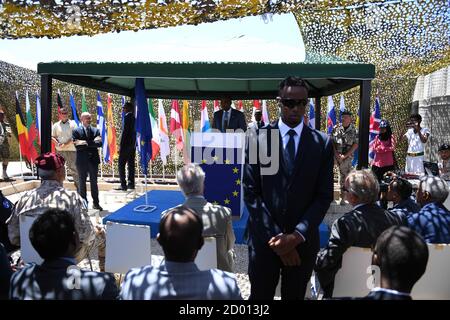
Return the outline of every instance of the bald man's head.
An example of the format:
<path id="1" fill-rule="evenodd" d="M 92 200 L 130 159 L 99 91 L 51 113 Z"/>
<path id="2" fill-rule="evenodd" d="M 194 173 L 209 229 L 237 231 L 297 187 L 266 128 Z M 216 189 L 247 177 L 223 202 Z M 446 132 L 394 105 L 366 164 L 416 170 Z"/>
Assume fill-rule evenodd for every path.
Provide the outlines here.
<path id="1" fill-rule="evenodd" d="M 160 221 L 159 228 L 159 232 L 157 239 L 162 247 L 165 254 L 166 260 L 177 262 L 190 262 L 194 261 L 198 251 L 203 245 L 203 239 L 202 235 L 203 229 L 203 224 L 201 219 L 194 210 L 184 206 L 180 206 L 169 210 L 163 216 Z"/>

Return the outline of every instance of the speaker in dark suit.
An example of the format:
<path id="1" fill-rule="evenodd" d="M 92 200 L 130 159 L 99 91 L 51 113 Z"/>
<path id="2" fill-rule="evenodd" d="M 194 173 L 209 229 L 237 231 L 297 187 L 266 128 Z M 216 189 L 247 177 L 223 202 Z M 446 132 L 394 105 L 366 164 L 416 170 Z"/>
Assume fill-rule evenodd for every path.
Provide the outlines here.
<path id="1" fill-rule="evenodd" d="M 73 131 L 72 136 L 76 150 L 76 165 L 79 176 L 79 193 L 87 202 L 86 187 L 86 183 L 87 177 L 89 174 L 91 187 L 91 194 L 94 203 L 93 207 L 94 209 L 103 210 L 99 204 L 97 179 L 98 175 L 98 166 L 100 163 L 100 159 L 98 151 L 98 148 L 102 147 L 102 140 L 98 129 L 90 126 L 91 120 L 91 115 L 87 112 L 82 112 L 81 119 L 82 125 Z"/>
<path id="2" fill-rule="evenodd" d="M 135 164 L 136 142 L 135 119 L 133 112 L 133 106 L 129 101 L 123 106 L 125 114 L 124 120 L 123 129 L 120 141 L 120 147 L 118 165 L 121 186 L 115 190 L 120 190 L 135 189 Z M 128 165 L 128 186 L 126 177 L 125 168 L 126 165 Z"/>
<path id="3" fill-rule="evenodd" d="M 221 101 L 221 106 L 222 110 L 216 111 L 213 116 L 214 116 L 212 127 L 222 132 L 226 132 L 226 130 L 231 130 L 241 129 L 245 132 L 247 128 L 244 113 L 235 109 L 231 108 L 231 99 L 227 98 L 223 98 Z"/>
<path id="4" fill-rule="evenodd" d="M 249 277 L 251 285 L 250 299 L 273 299 L 281 273 L 281 299 L 303 299 L 306 291 L 306 287 L 311 275 L 319 247 L 319 226 L 333 198 L 333 149 L 329 139 L 325 134 L 305 126 L 302 121 L 307 104 L 308 92 L 304 83 L 300 78 L 288 77 L 280 83 L 279 100 L 282 118 L 256 131 L 249 130 L 250 141 L 247 145 L 243 179 L 244 199 L 249 215 L 246 233 L 249 252 Z M 272 159 L 269 163 L 263 158 L 268 156 Z"/>

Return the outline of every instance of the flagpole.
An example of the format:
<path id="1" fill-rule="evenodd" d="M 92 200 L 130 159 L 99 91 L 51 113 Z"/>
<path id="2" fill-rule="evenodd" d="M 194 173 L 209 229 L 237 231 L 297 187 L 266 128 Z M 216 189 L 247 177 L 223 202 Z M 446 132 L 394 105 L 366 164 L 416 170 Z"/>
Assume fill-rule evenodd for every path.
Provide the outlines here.
<path id="1" fill-rule="evenodd" d="M 22 155 L 20 143 L 19 144 L 19 150 L 20 162 L 21 178 L 23 179 L 24 176 L 23 175 L 22 160 Z"/>
<path id="2" fill-rule="evenodd" d="M 114 169 L 114 162 L 112 159 L 111 163 L 112 175 L 113 182 L 115 178 Z"/>
<path id="3" fill-rule="evenodd" d="M 148 201 L 147 188 L 147 176 L 145 173 L 144 177 L 145 183 L 145 187 L 144 191 L 145 195 L 145 204 L 148 205 Z"/>
<path id="4" fill-rule="evenodd" d="M 103 165 L 103 151 L 102 149 L 100 153 L 101 155 L 100 159 L 101 161 L 100 168 L 101 174 L 101 178 L 103 181 L 103 167 L 102 169 Z"/>
<path id="5" fill-rule="evenodd" d="M 163 163 L 162 168 L 163 175 L 162 178 L 163 182 L 165 182 L 165 166 Z"/>
<path id="6" fill-rule="evenodd" d="M 152 179 L 152 160 L 150 160 L 150 182 Z"/>

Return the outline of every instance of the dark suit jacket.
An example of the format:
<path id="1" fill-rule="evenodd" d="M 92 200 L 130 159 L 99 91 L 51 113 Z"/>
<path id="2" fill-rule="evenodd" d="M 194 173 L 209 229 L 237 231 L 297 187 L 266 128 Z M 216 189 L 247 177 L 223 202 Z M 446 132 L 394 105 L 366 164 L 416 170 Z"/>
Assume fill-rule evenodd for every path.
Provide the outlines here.
<path id="1" fill-rule="evenodd" d="M 394 225 L 406 225 L 406 220 L 402 217 L 390 212 L 374 204 L 368 204 L 360 207 L 345 214 L 333 223 L 329 240 L 327 247 L 320 251 L 318 255 L 315 270 L 324 293 L 324 297 L 331 297 L 334 287 L 334 279 L 337 272 L 342 267 L 342 256 L 349 247 L 353 246 L 367 248 L 371 248 L 375 243 L 379 235 L 385 230 Z"/>
<path id="2" fill-rule="evenodd" d="M 83 126 L 81 126 L 74 130 L 73 131 L 72 136 L 73 140 L 83 140 L 87 141 L 88 145 L 75 146 L 77 151 L 76 162 L 78 164 L 86 164 L 87 162 L 91 162 L 95 164 L 100 164 L 100 159 L 99 155 L 98 148 L 102 147 L 102 141 L 96 142 L 93 140 L 97 137 L 100 137 L 100 130 L 91 126 L 89 128 L 90 134 L 89 132 L 89 137 L 87 137 Z M 103 143 L 107 143 L 106 141 Z"/>
<path id="3" fill-rule="evenodd" d="M 228 127 L 228 129 L 234 129 L 232 130 L 241 129 L 246 132 L 247 127 L 244 114 L 243 112 L 230 108 L 231 112 Z M 212 127 L 213 128 L 223 132 L 222 123 L 223 114 L 223 110 L 219 110 L 214 113 Z"/>
<path id="4" fill-rule="evenodd" d="M 412 300 L 411 296 L 409 296 L 401 295 L 384 291 L 372 291 L 365 297 L 360 299 L 363 300 Z"/>
<path id="5" fill-rule="evenodd" d="M 10 262 L 7 256 L 6 251 L 2 244 L 0 242 L 0 300 L 4 299 L 8 299 L 8 297 L 11 275 L 12 277 L 13 272 L 11 268 Z"/>
<path id="6" fill-rule="evenodd" d="M 279 167 L 275 174 L 263 176 L 260 172 L 271 165 L 262 164 L 258 155 L 257 164 L 249 163 L 249 146 L 255 145 L 255 141 L 250 140 L 247 146 L 243 180 L 244 194 L 245 203 L 249 213 L 247 228 L 248 244 L 254 247 L 269 248 L 267 244 L 270 238 L 282 232 L 287 233 L 298 231 L 306 238 L 306 242 L 301 245 L 312 246 L 317 250 L 319 246 L 319 238 L 318 227 L 328 209 L 333 197 L 333 151 L 330 139 L 324 134 L 307 126 L 303 126 L 295 162 L 295 166 L 292 175 L 288 174 L 284 160 L 281 136 L 278 130 L 278 122 L 274 122 L 257 131 L 249 130 L 248 135 L 259 135 L 258 148 L 266 148 L 267 153 L 263 150 L 263 154 L 277 153 L 279 158 Z M 274 139 L 278 139 L 278 149 L 271 150 L 272 133 Z"/>
<path id="7" fill-rule="evenodd" d="M 70 266 L 74 266 L 68 260 L 62 259 L 57 259 L 50 261 L 44 261 L 42 265 L 32 264 L 28 264 L 21 270 L 13 274 L 11 281 L 10 298 L 24 300 L 109 300 L 116 299 L 119 293 L 114 278 L 111 274 L 80 270 L 79 285 L 75 282 L 73 274 L 68 274 L 67 271 Z"/>
<path id="8" fill-rule="evenodd" d="M 120 152 L 127 152 L 134 150 L 136 147 L 136 139 L 135 122 L 135 118 L 132 112 L 125 114 L 123 130 L 120 141 Z"/>

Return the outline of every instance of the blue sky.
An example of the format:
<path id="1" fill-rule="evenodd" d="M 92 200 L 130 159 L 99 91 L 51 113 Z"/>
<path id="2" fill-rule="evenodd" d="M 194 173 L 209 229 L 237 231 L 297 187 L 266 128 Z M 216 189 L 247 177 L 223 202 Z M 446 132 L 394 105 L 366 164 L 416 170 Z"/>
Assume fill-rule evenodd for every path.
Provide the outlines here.
<path id="1" fill-rule="evenodd" d="M 129 32 L 103 34 L 92 37 L 84 36 L 76 36 L 57 39 L 49 39 L 45 38 L 37 39 L 0 40 L 0 60 L 35 70 L 38 62 L 66 61 L 124 62 L 167 61 L 201 61 L 210 62 L 214 61 L 237 62 L 303 62 L 305 55 L 302 38 L 293 14 L 274 15 L 265 21 L 259 16 L 201 24 L 197 26 L 186 26 Z"/>

